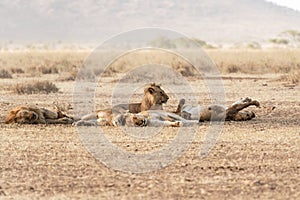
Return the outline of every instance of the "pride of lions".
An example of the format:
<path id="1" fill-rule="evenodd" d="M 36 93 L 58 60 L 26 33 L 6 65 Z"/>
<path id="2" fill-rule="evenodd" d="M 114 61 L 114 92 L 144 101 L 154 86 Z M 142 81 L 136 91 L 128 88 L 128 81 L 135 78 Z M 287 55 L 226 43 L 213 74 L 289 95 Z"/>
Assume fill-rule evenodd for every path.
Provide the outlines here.
<path id="1" fill-rule="evenodd" d="M 52 111 L 48 109 L 28 106 L 18 106 L 9 111 L 5 119 L 5 123 L 34 124 L 73 124 L 77 126 L 92 126 L 96 125 L 103 126 L 135 126 L 139 127 L 148 126 L 167 126 L 174 127 L 194 125 L 204 121 L 217 120 L 215 121 L 224 120 L 243 121 L 252 119 L 256 115 L 251 111 L 242 110 L 252 105 L 257 107 L 261 106 L 258 101 L 248 98 L 244 98 L 239 100 L 228 107 L 221 105 L 199 106 L 185 105 L 185 99 L 180 100 L 176 111 L 172 112 L 164 111 L 162 105 L 168 102 L 169 97 L 159 85 L 153 83 L 148 85 L 144 89 L 144 95 L 141 103 L 124 104 L 120 104 L 108 109 L 99 110 L 95 113 L 91 113 L 84 116 L 77 120 L 61 111 L 60 110 Z"/>

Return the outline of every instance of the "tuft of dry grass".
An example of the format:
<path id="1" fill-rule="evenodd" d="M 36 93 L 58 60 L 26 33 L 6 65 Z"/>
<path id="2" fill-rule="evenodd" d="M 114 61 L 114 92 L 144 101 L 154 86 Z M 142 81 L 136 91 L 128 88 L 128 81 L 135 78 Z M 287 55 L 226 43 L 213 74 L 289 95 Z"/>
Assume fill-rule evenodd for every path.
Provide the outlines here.
<path id="1" fill-rule="evenodd" d="M 75 81 L 77 75 L 77 71 L 78 70 L 74 69 L 73 70 L 69 72 L 61 73 L 59 79 L 58 77 L 57 81 Z"/>
<path id="2" fill-rule="evenodd" d="M 279 81 L 285 81 L 289 82 L 293 84 L 299 84 L 300 82 L 300 70 L 298 71 L 294 71 L 290 73 L 283 75 L 279 78 Z"/>
<path id="3" fill-rule="evenodd" d="M 21 68 L 15 67 L 10 69 L 11 73 L 16 74 L 22 74 L 26 72 Z"/>
<path id="4" fill-rule="evenodd" d="M 59 72 L 58 68 L 54 66 L 41 66 L 36 69 L 43 74 L 58 74 Z"/>
<path id="5" fill-rule="evenodd" d="M 9 79 L 13 78 L 9 71 L 5 70 L 6 69 L 1 69 L 0 72 L 0 78 L 5 79 Z"/>
<path id="6" fill-rule="evenodd" d="M 30 83 L 26 83 L 18 84 L 14 87 L 13 91 L 18 94 L 37 94 L 39 93 L 44 94 L 55 93 L 59 91 L 59 90 L 56 86 L 56 85 L 49 81 L 35 81 L 37 82 Z"/>

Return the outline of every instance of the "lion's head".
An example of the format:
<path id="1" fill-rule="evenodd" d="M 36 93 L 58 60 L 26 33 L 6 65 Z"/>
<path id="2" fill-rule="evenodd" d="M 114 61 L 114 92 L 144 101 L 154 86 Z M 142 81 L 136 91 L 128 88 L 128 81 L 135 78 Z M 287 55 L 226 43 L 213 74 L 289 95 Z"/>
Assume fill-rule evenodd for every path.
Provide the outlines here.
<path id="1" fill-rule="evenodd" d="M 157 84 L 153 83 L 145 87 L 144 91 L 144 95 L 141 106 L 141 111 L 143 111 L 151 109 L 155 109 L 162 110 L 162 104 L 167 102 L 169 98 L 167 94 L 161 89 L 160 85 L 155 85 Z"/>
<path id="2" fill-rule="evenodd" d="M 115 117 L 113 121 L 113 125 L 115 126 L 119 126 L 124 125 L 131 127 L 140 127 L 147 126 L 147 121 L 148 121 L 146 117 L 140 114 L 127 113 L 125 114 L 120 114 Z"/>
<path id="3" fill-rule="evenodd" d="M 16 107 L 7 114 L 6 118 L 5 123 L 12 123 L 29 124 L 33 124 L 37 122 L 39 118 L 39 113 L 34 109 L 26 107 Z"/>

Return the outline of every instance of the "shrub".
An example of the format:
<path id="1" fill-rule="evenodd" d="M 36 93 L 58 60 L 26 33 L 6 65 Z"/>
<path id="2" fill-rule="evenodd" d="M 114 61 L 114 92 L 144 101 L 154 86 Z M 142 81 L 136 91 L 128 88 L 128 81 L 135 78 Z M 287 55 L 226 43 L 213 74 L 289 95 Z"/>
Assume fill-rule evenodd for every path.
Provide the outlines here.
<path id="1" fill-rule="evenodd" d="M 231 65 L 230 67 L 229 65 L 227 69 L 226 67 L 226 72 L 229 73 L 236 73 L 240 70 L 239 69 L 236 65 Z"/>
<path id="2" fill-rule="evenodd" d="M 300 82 L 300 71 L 293 71 L 286 75 L 282 75 L 279 80 L 282 81 L 287 81 L 293 84 L 299 84 Z"/>
<path id="3" fill-rule="evenodd" d="M 56 86 L 56 85 L 51 82 L 47 81 L 38 81 L 31 83 L 17 84 L 14 89 L 14 93 L 15 92 L 18 94 L 35 94 L 40 93 L 45 94 L 54 93 L 58 92 L 59 89 Z"/>
<path id="4" fill-rule="evenodd" d="M 12 76 L 7 70 L 3 69 L 1 69 L 0 72 L 0 78 L 7 79 L 11 79 L 12 77 Z"/>
<path id="5" fill-rule="evenodd" d="M 43 74 L 55 74 L 59 73 L 59 71 L 57 67 L 51 66 L 40 66 L 38 69 L 38 71 L 42 73 Z"/>
<path id="6" fill-rule="evenodd" d="M 288 45 L 289 43 L 290 42 L 286 39 L 278 38 L 273 38 L 268 40 L 270 41 L 268 42 L 276 44 Z"/>
<path id="7" fill-rule="evenodd" d="M 11 73 L 16 74 L 22 74 L 26 72 L 21 68 L 11 68 L 10 72 L 11 70 Z"/>

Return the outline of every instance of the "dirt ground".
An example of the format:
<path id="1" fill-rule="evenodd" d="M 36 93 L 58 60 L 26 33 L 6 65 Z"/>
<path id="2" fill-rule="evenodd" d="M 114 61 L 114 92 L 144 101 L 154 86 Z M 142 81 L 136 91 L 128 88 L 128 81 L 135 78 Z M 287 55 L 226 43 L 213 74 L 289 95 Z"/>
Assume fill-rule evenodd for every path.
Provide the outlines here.
<path id="1" fill-rule="evenodd" d="M 261 108 L 248 108 L 256 113 L 256 118 L 246 122 L 226 122 L 216 144 L 210 153 L 204 158 L 199 158 L 199 151 L 204 141 L 205 135 L 210 123 L 201 123 L 196 129 L 196 136 L 187 150 L 179 159 L 175 160 L 169 165 L 157 171 L 139 174 L 118 171 L 108 167 L 93 157 L 87 150 L 81 141 L 76 127 L 69 125 L 7 125 L 3 123 L 4 117 L 8 110 L 19 104 L 31 104 L 51 108 L 54 101 L 65 103 L 72 103 L 73 82 L 55 82 L 61 92 L 54 94 L 17 95 L 9 90 L 17 81 L 21 81 L 20 76 L 13 79 L 0 79 L 0 115 L 1 119 L 0 128 L 0 171 L 1 175 L 0 184 L 0 199 L 12 198 L 17 199 L 47 198 L 56 199 L 204 199 L 300 199 L 300 86 L 274 81 L 275 75 L 251 75 L 234 74 L 223 78 L 228 105 L 242 97 L 250 97 L 261 102 Z M 125 151 L 140 153 L 158 150 L 174 138 L 177 128 L 165 128 L 162 132 L 147 140 L 137 140 L 128 136 L 117 127 L 104 128 L 106 136 L 116 145 Z M 209 103 L 209 95 L 203 90 L 204 86 L 196 78 L 189 78 L 191 85 L 201 91 L 196 93 L 203 105 Z M 176 108 L 177 101 L 174 94 L 170 94 L 170 99 L 166 107 L 168 111 Z M 110 95 L 111 90 L 103 88 L 98 98 L 100 106 L 106 106 L 109 102 L 102 102 L 101 95 Z M 44 75 L 39 79 L 56 80 L 52 75 Z M 114 82 L 108 78 L 105 83 L 112 86 Z M 22 81 L 36 79 L 22 77 Z M 139 101 L 141 93 L 134 100 Z"/>

